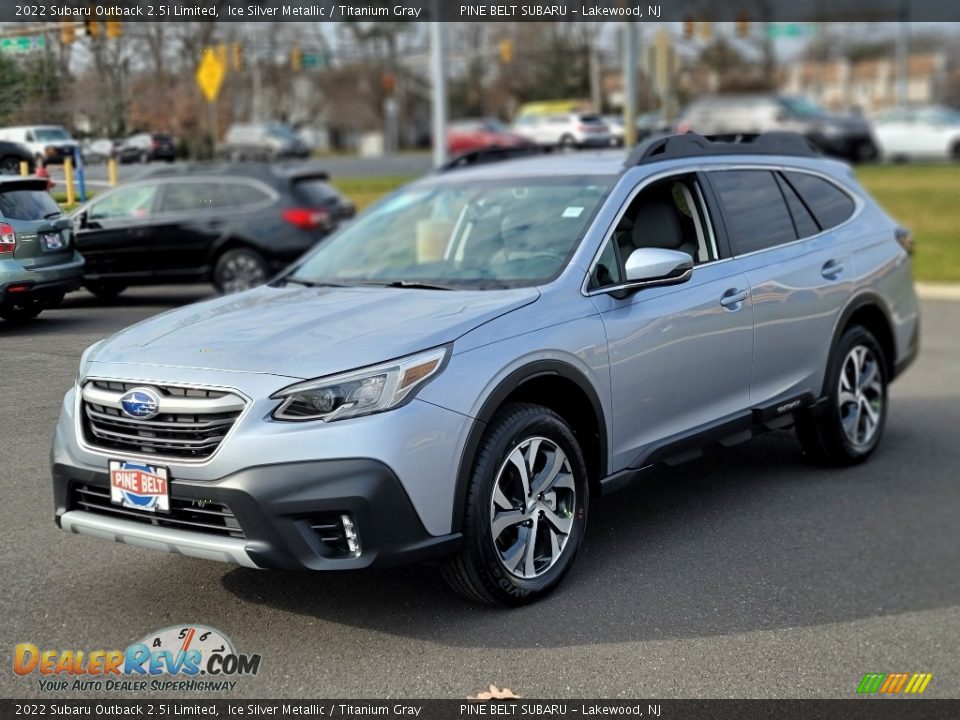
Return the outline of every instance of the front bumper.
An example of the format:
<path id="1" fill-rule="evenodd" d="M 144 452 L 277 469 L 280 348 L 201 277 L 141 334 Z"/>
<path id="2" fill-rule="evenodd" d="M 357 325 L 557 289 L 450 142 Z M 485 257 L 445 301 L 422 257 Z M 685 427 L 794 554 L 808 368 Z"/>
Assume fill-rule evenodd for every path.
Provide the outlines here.
<path id="1" fill-rule="evenodd" d="M 151 513 L 114 514 L 78 504 L 77 486 L 109 490 L 108 473 L 55 463 L 53 469 L 57 524 L 66 531 L 200 558 L 233 562 L 249 567 L 282 569 L 343 570 L 394 565 L 437 557 L 457 550 L 460 534 L 433 536 L 426 531 L 401 483 L 387 465 L 372 459 L 343 459 L 267 465 L 246 469 L 212 483 L 172 479 L 170 494 L 173 501 L 202 501 L 227 506 L 242 530 L 242 537 L 227 537 L 156 523 L 159 516 Z M 329 544 L 315 527 L 341 516 L 348 515 L 360 542 L 359 554 L 340 551 Z"/>

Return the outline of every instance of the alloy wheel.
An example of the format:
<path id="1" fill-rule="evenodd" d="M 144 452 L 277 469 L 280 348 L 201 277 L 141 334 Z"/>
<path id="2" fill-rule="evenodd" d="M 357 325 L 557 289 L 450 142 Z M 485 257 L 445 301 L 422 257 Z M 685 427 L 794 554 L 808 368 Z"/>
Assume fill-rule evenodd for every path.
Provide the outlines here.
<path id="1" fill-rule="evenodd" d="M 266 279 L 266 274 L 262 265 L 254 258 L 247 255 L 239 254 L 228 259 L 224 265 L 221 277 L 224 293 L 236 293 L 255 287 L 264 283 Z"/>
<path id="2" fill-rule="evenodd" d="M 532 437 L 524 440 L 513 448 L 499 469 L 490 503 L 491 534 L 501 564 L 510 574 L 523 579 L 532 579 L 542 575 L 555 565 L 562 555 L 572 531 L 576 506 L 576 490 L 570 462 L 563 450 L 552 440 L 542 437 Z"/>
<path id="3" fill-rule="evenodd" d="M 864 447 L 870 444 L 878 432 L 883 411 L 884 389 L 880 362 L 873 350 L 865 345 L 855 345 L 847 355 L 842 365 L 839 382 L 838 403 L 842 428 L 848 440 L 857 447 Z"/>

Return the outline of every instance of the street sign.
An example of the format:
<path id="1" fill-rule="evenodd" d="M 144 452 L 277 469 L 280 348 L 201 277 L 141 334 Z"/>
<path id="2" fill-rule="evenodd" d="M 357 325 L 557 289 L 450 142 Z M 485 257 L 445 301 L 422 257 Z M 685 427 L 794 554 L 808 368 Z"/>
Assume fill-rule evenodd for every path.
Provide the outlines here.
<path id="1" fill-rule="evenodd" d="M 802 23 L 779 22 L 768 24 L 766 33 L 769 38 L 794 38 L 814 34 L 815 28 L 812 23 Z"/>
<path id="2" fill-rule="evenodd" d="M 0 52 L 5 53 L 25 53 L 35 49 L 44 49 L 46 46 L 46 38 L 42 35 L 37 36 L 24 36 L 0 39 Z"/>
<path id="3" fill-rule="evenodd" d="M 226 72 L 226 64 L 223 57 L 223 53 L 214 48 L 206 48 L 202 54 L 202 59 L 196 72 L 195 79 L 208 103 L 215 102 L 220 91 Z"/>
<path id="4" fill-rule="evenodd" d="M 329 59 L 325 54 L 304 52 L 301 59 L 301 68 L 326 68 L 329 64 Z"/>

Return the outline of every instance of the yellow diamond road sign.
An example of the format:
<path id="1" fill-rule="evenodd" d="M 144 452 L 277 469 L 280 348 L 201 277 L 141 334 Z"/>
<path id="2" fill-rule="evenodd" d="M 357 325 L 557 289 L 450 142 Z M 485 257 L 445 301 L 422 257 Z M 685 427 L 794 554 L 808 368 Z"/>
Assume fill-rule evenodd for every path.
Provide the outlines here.
<path id="1" fill-rule="evenodd" d="M 216 100 L 224 79 L 226 68 L 222 58 L 213 48 L 208 48 L 203 52 L 203 56 L 195 76 L 197 82 L 207 101 L 211 103 Z"/>

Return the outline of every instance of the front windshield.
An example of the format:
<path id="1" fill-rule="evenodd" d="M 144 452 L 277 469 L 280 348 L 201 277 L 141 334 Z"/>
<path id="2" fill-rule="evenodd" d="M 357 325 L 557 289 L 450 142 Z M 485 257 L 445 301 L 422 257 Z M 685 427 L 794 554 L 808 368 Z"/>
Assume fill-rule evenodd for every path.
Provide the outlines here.
<path id="1" fill-rule="evenodd" d="M 492 181 L 415 185 L 393 194 L 313 251 L 289 278 L 294 281 L 326 284 L 425 284 L 454 288 L 488 289 L 534 285 L 549 281 L 561 272 L 616 178 L 603 176 L 548 178 L 505 178 Z"/>
<path id="2" fill-rule="evenodd" d="M 35 131 L 35 136 L 38 141 L 44 142 L 49 141 L 70 140 L 71 138 L 67 132 L 61 128 L 40 128 Z"/>
<path id="3" fill-rule="evenodd" d="M 783 103 L 791 113 L 798 117 L 819 117 L 824 114 L 823 110 L 814 102 L 804 97 L 784 97 Z"/>

